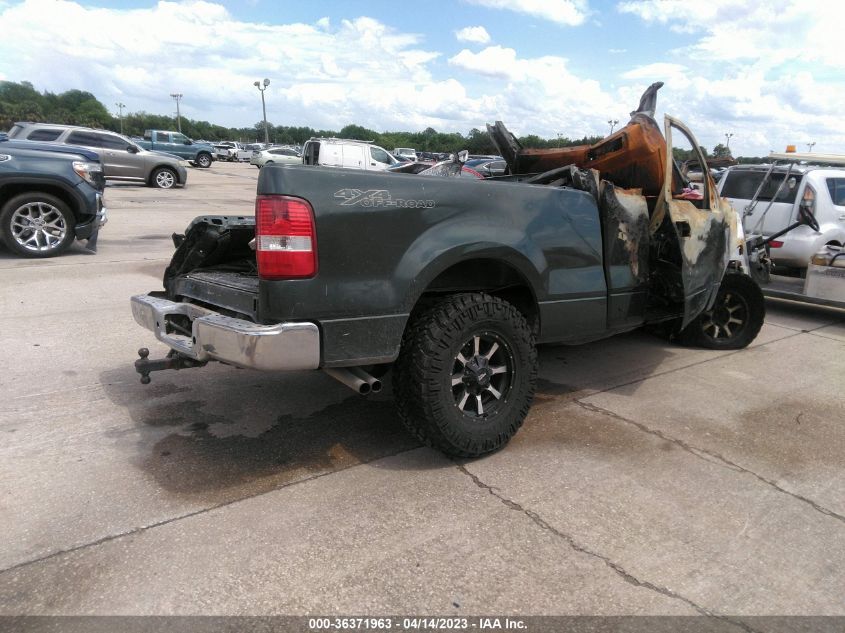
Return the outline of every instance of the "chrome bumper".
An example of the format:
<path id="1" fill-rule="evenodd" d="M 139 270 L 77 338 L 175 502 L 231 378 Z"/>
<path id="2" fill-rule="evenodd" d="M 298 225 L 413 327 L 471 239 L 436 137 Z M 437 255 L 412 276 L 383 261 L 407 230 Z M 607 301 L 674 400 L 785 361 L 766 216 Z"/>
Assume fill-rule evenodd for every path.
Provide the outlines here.
<path id="1" fill-rule="evenodd" d="M 98 193 L 97 195 L 98 201 L 97 205 L 98 209 L 96 216 L 96 225 L 100 227 L 104 226 L 108 220 L 108 211 L 104 203 L 103 195 Z"/>
<path id="2" fill-rule="evenodd" d="M 283 323 L 271 325 L 263 325 L 222 315 L 211 310 L 188 303 L 178 303 L 165 299 L 148 295 L 136 295 L 131 298 L 132 313 L 137 323 L 155 333 L 157 339 L 179 353 L 199 361 L 215 360 L 241 367 L 268 371 L 318 369 L 320 360 L 320 342 L 318 327 L 312 323 Z M 168 316 L 183 315 L 191 321 L 192 337 L 168 330 Z"/>

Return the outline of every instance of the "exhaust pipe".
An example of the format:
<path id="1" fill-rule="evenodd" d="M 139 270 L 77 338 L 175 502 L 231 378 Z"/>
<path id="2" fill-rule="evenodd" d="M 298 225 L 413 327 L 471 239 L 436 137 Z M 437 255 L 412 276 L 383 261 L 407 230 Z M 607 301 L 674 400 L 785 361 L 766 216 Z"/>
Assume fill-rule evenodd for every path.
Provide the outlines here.
<path id="1" fill-rule="evenodd" d="M 361 395 L 367 395 L 370 393 L 377 393 L 382 390 L 382 385 L 381 381 L 373 377 L 356 366 L 351 368 L 323 368 L 324 373 L 332 377 Z"/>
<path id="2" fill-rule="evenodd" d="M 353 367 L 349 369 L 354 375 L 360 378 L 369 384 L 372 393 L 377 393 L 381 391 L 382 387 L 382 382 L 378 379 L 369 374 L 359 367 Z"/>

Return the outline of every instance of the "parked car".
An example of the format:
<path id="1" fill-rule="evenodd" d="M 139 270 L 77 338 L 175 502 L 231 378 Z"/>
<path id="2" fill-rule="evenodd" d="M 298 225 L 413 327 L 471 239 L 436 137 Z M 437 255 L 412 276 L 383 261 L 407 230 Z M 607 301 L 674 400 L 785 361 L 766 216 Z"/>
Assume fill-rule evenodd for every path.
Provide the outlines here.
<path id="1" fill-rule="evenodd" d="M 416 438 L 453 456 L 472 457 L 500 449 L 518 431 L 531 405 L 537 377 L 537 343 L 581 343 L 661 322 L 707 348 L 734 349 L 749 345 L 763 325 L 764 301 L 756 282 L 731 261 L 740 243 L 734 209 L 717 195 L 707 172 L 704 197 L 685 199 L 672 157 L 673 139 L 689 142 L 700 156 L 699 144 L 681 121 L 665 116 L 665 138 L 653 117 L 658 83 L 648 90 L 626 127 L 599 143 L 558 151 L 524 149 L 500 121 L 487 128 L 514 175 L 510 181 L 382 173 L 375 171 L 303 167 L 263 170 L 258 178 L 255 216 L 200 216 L 190 224 L 165 273 L 164 290 L 131 297 L 133 318 L 169 348 L 166 358 L 151 361 L 143 348 L 135 365 L 145 384 L 151 371 L 204 366 L 211 360 L 262 371 L 319 369 L 363 395 L 381 389 L 380 375 L 393 367 L 394 393 L 400 419 Z M 540 172 L 520 170 L 540 163 L 548 166 Z M 730 320 L 730 328 L 709 327 Z"/>
<path id="2" fill-rule="evenodd" d="M 239 148 L 239 144 L 234 142 L 221 142 L 213 144 L 213 146 L 215 151 L 216 159 L 220 161 L 232 161 L 236 159 L 237 151 Z"/>
<path id="3" fill-rule="evenodd" d="M 400 159 L 406 159 L 409 161 L 416 161 L 417 157 L 416 151 L 412 148 L 395 148 L 393 152 L 394 157 Z"/>
<path id="4" fill-rule="evenodd" d="M 403 162 L 389 167 L 387 171 L 391 173 L 416 174 L 424 176 L 445 176 L 460 177 L 480 179 L 485 178 L 482 174 L 458 160 L 452 160 L 442 161 L 435 163 L 418 161 L 412 162 Z"/>
<path id="5" fill-rule="evenodd" d="M 501 176 L 506 173 L 507 165 L 503 158 L 482 158 L 470 159 L 465 163 L 466 167 L 472 168 L 478 172 L 483 176 L 488 178 L 490 177 Z"/>
<path id="6" fill-rule="evenodd" d="M 743 226 L 746 234 L 760 234 L 767 237 L 785 228 L 798 219 L 800 205 L 805 205 L 811 210 L 819 224 L 818 232 L 805 225 L 794 229 L 770 243 L 770 256 L 776 266 L 805 270 L 813 256 L 826 245 L 845 246 L 845 167 L 826 167 L 801 164 L 797 165 L 779 165 L 770 170 L 771 165 L 741 165 L 729 167 L 719 181 L 719 194 L 728 199 L 743 219 Z M 757 203 L 750 204 L 761 184 L 765 185 L 757 196 Z M 840 157 L 844 166 L 845 157 Z"/>
<path id="7" fill-rule="evenodd" d="M 333 138 L 312 138 L 304 144 L 302 154 L 303 158 L 302 162 L 307 165 L 319 165 L 355 169 L 382 171 L 400 162 L 383 148 L 364 141 Z"/>
<path id="8" fill-rule="evenodd" d="M 145 130 L 143 141 L 137 141 L 138 145 L 145 149 L 169 153 L 188 161 L 200 168 L 209 168 L 216 157 L 216 153 L 212 145 L 196 143 L 180 132 L 157 130 Z"/>
<path id="9" fill-rule="evenodd" d="M 102 194 L 105 183 L 102 166 L 96 153 L 81 147 L 24 141 L 0 140 L 0 239 L 11 252 L 24 257 L 41 258 L 55 256 L 66 250 L 75 239 L 87 240 L 86 248 L 95 253 L 98 231 L 108 218 Z"/>
<path id="10" fill-rule="evenodd" d="M 213 145 L 216 152 L 217 160 L 235 162 L 250 160 L 252 154 L 252 150 L 248 150 L 246 146 L 238 142 L 223 141 Z"/>
<path id="11" fill-rule="evenodd" d="M 103 166 L 105 178 L 112 181 L 143 183 L 153 187 L 168 189 L 178 185 L 185 185 L 187 181 L 186 162 L 176 156 L 144 149 L 131 139 L 112 132 L 84 127 L 43 123 L 18 122 L 14 124 L 9 133 L 10 137 L 18 140 L 55 142 L 88 148 L 97 153 Z"/>
<path id="12" fill-rule="evenodd" d="M 250 160 L 250 164 L 260 168 L 266 165 L 277 163 L 280 164 L 302 164 L 302 158 L 294 149 L 288 148 L 280 147 L 253 151 Z"/>

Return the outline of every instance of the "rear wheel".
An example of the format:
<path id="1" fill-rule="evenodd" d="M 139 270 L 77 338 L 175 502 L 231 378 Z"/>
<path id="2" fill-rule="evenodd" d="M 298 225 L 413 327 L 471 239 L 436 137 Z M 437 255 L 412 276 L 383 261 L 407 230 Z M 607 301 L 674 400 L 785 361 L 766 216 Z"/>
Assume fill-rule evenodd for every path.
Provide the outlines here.
<path id="1" fill-rule="evenodd" d="M 172 169 L 165 167 L 161 167 L 154 170 L 150 178 L 151 184 L 155 187 L 163 189 L 169 189 L 175 186 L 178 181 L 177 174 Z"/>
<path id="2" fill-rule="evenodd" d="M 399 414 L 406 427 L 421 441 L 450 455 L 472 457 L 495 451 L 505 445 L 521 426 L 532 401 L 536 381 L 537 355 L 531 330 L 523 315 L 511 304 L 485 293 L 455 294 L 417 317 L 408 325 L 397 364 L 394 386 Z"/>
<path id="3" fill-rule="evenodd" d="M 712 309 L 701 314 L 680 333 L 679 338 L 683 343 L 699 346 L 710 349 L 738 349 L 746 347 L 756 338 L 762 326 L 765 316 L 765 303 L 761 289 L 752 278 L 744 274 L 730 273 L 724 277 Z"/>
<path id="4" fill-rule="evenodd" d="M 55 196 L 44 193 L 25 193 L 14 197 L 5 204 L 0 212 L 0 234 L 6 246 L 13 252 L 24 257 L 41 258 L 55 256 L 66 250 L 74 240 L 75 219 L 67 204 Z"/>

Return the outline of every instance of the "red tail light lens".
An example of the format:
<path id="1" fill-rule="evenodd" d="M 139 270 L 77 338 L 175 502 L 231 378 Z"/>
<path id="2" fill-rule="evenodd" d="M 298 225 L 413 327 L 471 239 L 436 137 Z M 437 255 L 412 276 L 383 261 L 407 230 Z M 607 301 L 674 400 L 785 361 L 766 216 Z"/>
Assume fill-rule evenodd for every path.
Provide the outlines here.
<path id="1" fill-rule="evenodd" d="M 258 196 L 256 200 L 256 251 L 259 276 L 264 279 L 284 279 L 313 277 L 317 271 L 317 262 L 316 237 L 313 210 L 308 202 L 302 199 L 285 196 Z"/>
<path id="2" fill-rule="evenodd" d="M 780 248 L 782 247 L 784 243 L 782 241 L 774 240 L 768 243 L 771 248 Z"/>

